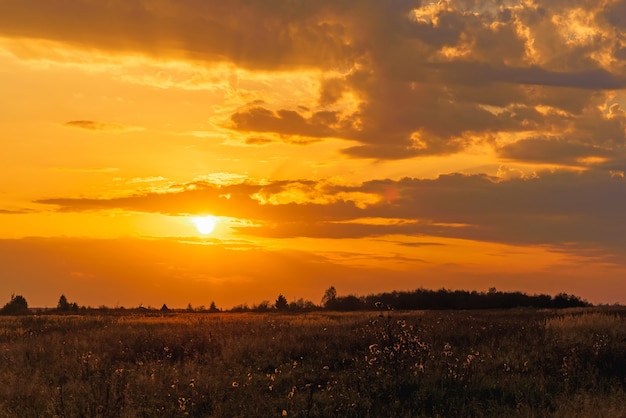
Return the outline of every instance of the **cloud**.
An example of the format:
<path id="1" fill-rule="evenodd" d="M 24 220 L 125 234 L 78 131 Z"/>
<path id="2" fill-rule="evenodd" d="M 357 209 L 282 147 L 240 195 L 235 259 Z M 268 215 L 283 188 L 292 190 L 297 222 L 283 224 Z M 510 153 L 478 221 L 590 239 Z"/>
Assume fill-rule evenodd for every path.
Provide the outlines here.
<path id="1" fill-rule="evenodd" d="M 612 151 L 594 146 L 590 144 L 580 143 L 565 140 L 561 138 L 551 138 L 531 138 L 518 141 L 514 143 L 503 146 L 498 151 L 500 156 L 504 158 L 528 162 L 551 164 L 576 165 L 580 165 L 586 161 L 593 161 L 600 162 L 610 159 L 613 155 Z"/>
<path id="2" fill-rule="evenodd" d="M 29 214 L 34 212 L 33 210 L 29 209 L 0 209 L 0 215 L 14 215 Z"/>
<path id="3" fill-rule="evenodd" d="M 275 141 L 267 137 L 257 136 L 251 136 L 246 138 L 245 143 L 249 145 L 265 145 L 273 142 Z"/>
<path id="4" fill-rule="evenodd" d="M 626 250 L 626 230 L 621 219 L 626 208 L 626 180 L 613 172 L 596 169 L 583 172 L 541 172 L 533 177 L 508 176 L 508 180 L 482 175 L 444 174 L 435 179 L 372 180 L 361 184 L 348 186 L 326 181 L 280 181 L 261 184 L 245 183 L 218 186 L 201 182 L 193 183 L 169 192 L 150 193 L 112 199 L 61 198 L 38 200 L 39 204 L 55 205 L 62 211 L 79 211 L 117 209 L 181 215 L 210 212 L 214 215 L 253 220 L 257 226 L 238 228 L 245 234 L 279 238 L 300 237 L 331 238 L 354 238 L 392 235 L 433 236 L 515 244 L 554 245 L 576 243 L 622 251 Z M 577 158 L 580 152 L 573 150 L 569 158 Z M 546 147 L 561 147 L 557 142 Z M 387 220 L 383 222 L 369 222 L 373 219 Z"/>
<path id="5" fill-rule="evenodd" d="M 626 76 L 614 74 L 600 68 L 596 68 L 585 71 L 553 71 L 536 66 L 522 67 L 515 67 L 489 64 L 480 62 L 459 60 L 427 65 L 425 67 L 435 73 L 431 77 L 438 77 L 462 84 L 477 83 L 477 84 L 508 83 L 522 85 L 533 85 L 563 87 L 574 87 L 580 89 L 605 90 L 617 90 L 626 87 Z"/>
<path id="6" fill-rule="evenodd" d="M 333 136 L 336 131 L 331 127 L 338 122 L 338 117 L 336 113 L 327 111 L 314 113 L 310 118 L 306 118 L 296 111 L 282 109 L 274 112 L 262 107 L 253 107 L 236 113 L 231 116 L 232 123 L 234 128 L 241 131 L 270 132 L 288 135 L 295 135 L 313 137 L 324 137 Z"/>
<path id="7" fill-rule="evenodd" d="M 247 133 L 278 134 L 286 142 L 307 144 L 310 138 L 341 138 L 347 141 L 343 154 L 356 158 L 395 159 L 459 153 L 488 142 L 501 151 L 503 145 L 491 139 L 503 135 L 513 142 L 535 138 L 559 138 L 561 148 L 622 153 L 625 144 L 623 116 L 609 117 L 608 109 L 616 104 L 614 92 L 626 87 L 626 57 L 623 46 L 623 2 L 586 0 L 480 3 L 454 0 L 446 2 L 355 0 L 274 1 L 252 0 L 174 2 L 170 0 L 150 4 L 136 0 L 73 3 L 62 6 L 50 0 L 24 0 L 10 6 L 0 4 L 0 36 L 24 39 L 46 39 L 74 48 L 118 54 L 138 54 L 160 60 L 187 61 L 201 67 L 235 68 L 263 72 L 269 82 L 246 88 L 255 98 L 276 100 L 229 112 L 230 129 Z M 311 83 L 318 83 L 317 97 L 292 97 L 284 102 L 267 92 L 270 84 L 282 87 L 280 74 L 297 73 L 306 70 Z M 68 125 L 94 130 L 117 128 L 92 121 L 73 121 Z M 532 143 L 523 141 L 517 148 L 526 148 Z M 511 147 L 501 152 L 514 155 Z M 554 164 L 562 160 L 555 154 Z"/>
<path id="8" fill-rule="evenodd" d="M 275 3 L 269 6 L 260 1 L 235 0 L 227 3 L 195 1 L 185 2 L 166 1 L 156 4 L 117 0 L 104 4 L 84 2 L 59 7 L 54 1 L 25 1 L 13 7 L 0 7 L 0 32 L 9 36 L 51 39 L 82 47 L 107 50 L 120 53 L 139 51 L 149 55 L 173 58 L 193 57 L 197 60 L 212 61 L 230 61 L 240 66 L 257 69 L 274 69 L 278 67 L 319 66 L 335 67 L 352 55 L 350 44 L 343 34 L 343 27 L 324 11 L 330 4 L 325 1 L 319 2 Z M 42 17 L 47 24 L 41 24 Z M 101 33 L 109 33 L 105 38 Z"/>
<path id="9" fill-rule="evenodd" d="M 65 123 L 64 122 L 64 126 L 92 131 L 113 132 L 113 133 L 117 132 L 119 133 L 140 131 L 144 129 L 143 128 L 103 122 L 88 120 L 73 120 Z"/>

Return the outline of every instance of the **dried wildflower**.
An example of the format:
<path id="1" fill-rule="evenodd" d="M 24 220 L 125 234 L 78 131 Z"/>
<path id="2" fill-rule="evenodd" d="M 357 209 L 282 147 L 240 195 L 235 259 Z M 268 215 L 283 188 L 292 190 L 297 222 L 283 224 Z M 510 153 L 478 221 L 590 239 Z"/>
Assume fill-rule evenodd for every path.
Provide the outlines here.
<path id="1" fill-rule="evenodd" d="M 371 354 L 376 355 L 380 354 L 381 352 L 380 348 L 379 348 L 378 344 L 372 344 L 369 346 L 369 350 Z"/>
<path id="2" fill-rule="evenodd" d="M 238 382 L 234 381 L 233 381 L 231 385 L 234 388 L 238 388 L 239 386 Z"/>

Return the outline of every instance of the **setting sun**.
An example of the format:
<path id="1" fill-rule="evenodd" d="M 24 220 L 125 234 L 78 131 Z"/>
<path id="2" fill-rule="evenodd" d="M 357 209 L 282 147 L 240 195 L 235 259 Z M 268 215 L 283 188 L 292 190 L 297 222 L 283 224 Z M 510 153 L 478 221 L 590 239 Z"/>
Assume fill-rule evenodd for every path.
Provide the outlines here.
<path id="1" fill-rule="evenodd" d="M 211 216 L 205 216 L 203 217 L 193 217 L 191 220 L 195 226 L 199 233 L 206 235 L 210 234 L 214 230 L 217 221 L 215 217 Z"/>

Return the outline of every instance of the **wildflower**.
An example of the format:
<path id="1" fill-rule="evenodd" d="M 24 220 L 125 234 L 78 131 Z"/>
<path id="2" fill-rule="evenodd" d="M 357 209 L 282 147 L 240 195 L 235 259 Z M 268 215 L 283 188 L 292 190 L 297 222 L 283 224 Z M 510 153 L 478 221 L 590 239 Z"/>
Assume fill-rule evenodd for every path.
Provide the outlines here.
<path id="1" fill-rule="evenodd" d="M 329 366 L 325 365 L 322 369 L 325 371 L 329 371 Z"/>
<path id="2" fill-rule="evenodd" d="M 282 410 L 282 414 L 280 415 L 284 416 L 287 416 L 288 414 L 286 410 Z"/>
<path id="3" fill-rule="evenodd" d="M 234 388 L 238 388 L 239 386 L 238 382 L 234 381 L 233 381 L 231 385 Z"/>

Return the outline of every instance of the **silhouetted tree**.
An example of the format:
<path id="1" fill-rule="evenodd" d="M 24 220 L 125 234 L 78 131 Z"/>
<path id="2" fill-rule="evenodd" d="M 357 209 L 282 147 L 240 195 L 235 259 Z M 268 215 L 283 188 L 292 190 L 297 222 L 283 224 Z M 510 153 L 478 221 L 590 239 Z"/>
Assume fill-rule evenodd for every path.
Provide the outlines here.
<path id="1" fill-rule="evenodd" d="M 361 310 L 366 308 L 365 302 L 365 298 L 360 298 L 354 295 L 347 295 L 349 296 L 338 297 L 334 299 L 330 305 L 330 309 L 338 310 L 343 311 L 354 311 Z"/>
<path id="2" fill-rule="evenodd" d="M 280 311 L 286 310 L 288 307 L 288 302 L 285 296 L 281 294 L 279 294 L 275 304 L 276 309 Z"/>
<path id="3" fill-rule="evenodd" d="M 160 310 L 162 311 L 160 312 L 168 312 L 169 310 L 168 306 L 165 304 L 163 304 Z"/>
<path id="4" fill-rule="evenodd" d="M 209 308 L 209 312 L 219 312 L 219 310 L 216 305 L 214 301 L 212 301 Z"/>
<path id="5" fill-rule="evenodd" d="M 70 303 L 67 299 L 65 295 L 61 295 L 58 302 L 57 307 L 57 311 L 65 313 L 68 312 L 78 312 L 79 308 L 78 304 L 74 302 L 75 303 Z"/>
<path id="6" fill-rule="evenodd" d="M 337 296 L 337 292 L 334 286 L 330 286 L 325 292 L 322 298 L 321 303 L 323 307 L 330 309 L 332 309 L 332 305 L 335 303 Z"/>
<path id="7" fill-rule="evenodd" d="M 270 301 L 264 300 L 257 305 L 253 306 L 252 310 L 259 312 L 266 312 L 270 310 Z"/>
<path id="8" fill-rule="evenodd" d="M 561 293 L 553 298 L 548 295 L 529 295 L 519 292 L 504 292 L 498 291 L 494 288 L 490 288 L 488 292 L 483 292 L 459 290 L 454 291 L 445 289 L 431 290 L 421 288 L 414 291 L 383 293 L 365 297 L 365 306 L 369 309 L 374 309 L 377 301 L 397 309 L 506 309 L 524 307 L 547 308 L 558 308 L 591 306 L 589 303 L 574 296 Z M 346 304 L 342 297 L 338 297 L 336 304 L 340 306 L 334 309 L 343 309 Z"/>
<path id="9" fill-rule="evenodd" d="M 59 299 L 57 306 L 57 309 L 60 311 L 64 312 L 69 311 L 71 306 L 67 299 L 65 295 L 62 294 Z"/>
<path id="10" fill-rule="evenodd" d="M 312 310 L 316 308 L 315 304 L 311 301 L 300 298 L 289 303 L 289 310 L 296 311 L 308 310 Z"/>
<path id="11" fill-rule="evenodd" d="M 30 313 L 26 299 L 20 295 L 12 295 L 10 301 L 0 310 L 0 314 L 9 315 L 25 315 Z"/>
<path id="12" fill-rule="evenodd" d="M 246 312 L 250 311 L 250 309 L 247 303 L 245 303 L 233 307 L 232 309 L 231 307 L 231 312 Z"/>

